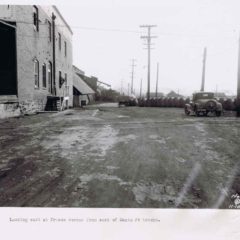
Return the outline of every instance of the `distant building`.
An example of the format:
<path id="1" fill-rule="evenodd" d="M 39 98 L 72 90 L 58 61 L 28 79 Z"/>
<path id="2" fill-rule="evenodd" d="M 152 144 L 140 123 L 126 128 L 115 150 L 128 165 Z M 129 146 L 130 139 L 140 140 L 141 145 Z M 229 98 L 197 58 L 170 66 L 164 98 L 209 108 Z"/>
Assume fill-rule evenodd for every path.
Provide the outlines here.
<path id="1" fill-rule="evenodd" d="M 98 88 L 98 78 L 93 76 L 90 77 L 85 75 L 85 72 L 81 70 L 75 66 L 73 68 L 85 83 L 96 92 L 97 92 Z"/>
<path id="2" fill-rule="evenodd" d="M 0 103 L 5 104 L 14 103 L 19 106 L 22 111 L 28 111 L 32 112 L 44 110 L 55 110 L 73 105 L 72 88 L 73 90 L 72 69 L 72 31 L 68 24 L 55 6 L 7 5 L 0 5 L 0 77 L 1 81 L 0 94 Z"/>
<path id="3" fill-rule="evenodd" d="M 214 95 L 216 98 L 227 98 L 226 94 L 223 92 L 215 92 Z"/>
<path id="4" fill-rule="evenodd" d="M 98 78 L 93 76 L 90 77 L 84 76 L 83 80 L 96 92 L 98 89 L 98 84 L 97 86 L 98 80 Z"/>
<path id="5" fill-rule="evenodd" d="M 183 96 L 173 91 L 170 91 L 166 96 L 166 97 L 171 98 L 182 98 Z"/>
<path id="6" fill-rule="evenodd" d="M 88 104 L 94 100 L 95 94 L 96 92 L 83 80 L 84 76 L 84 72 L 76 67 L 77 66 L 73 66 L 73 106 L 76 107 L 80 107 Z"/>
<path id="7" fill-rule="evenodd" d="M 156 96 L 156 92 L 150 92 L 150 98 L 155 98 Z M 157 95 L 158 98 L 164 97 L 164 93 L 160 92 L 158 92 Z"/>

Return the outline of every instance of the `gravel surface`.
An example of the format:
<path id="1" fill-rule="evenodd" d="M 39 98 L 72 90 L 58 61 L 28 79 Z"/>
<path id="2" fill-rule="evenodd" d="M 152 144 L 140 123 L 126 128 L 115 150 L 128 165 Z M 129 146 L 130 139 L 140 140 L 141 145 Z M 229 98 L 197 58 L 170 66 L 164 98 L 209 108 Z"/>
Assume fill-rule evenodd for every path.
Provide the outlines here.
<path id="1" fill-rule="evenodd" d="M 234 117 L 224 116 L 219 118 L 213 117 L 205 117 L 185 116 L 182 109 L 166 108 L 154 108 L 124 107 L 118 108 L 116 104 L 93 105 L 83 110 L 69 110 L 57 113 L 48 113 L 25 117 L 0 120 L 0 206 L 55 207 L 81 207 L 146 208 L 230 208 L 230 205 L 237 206 L 232 196 L 240 193 L 240 171 L 239 164 L 240 146 L 240 120 Z"/>

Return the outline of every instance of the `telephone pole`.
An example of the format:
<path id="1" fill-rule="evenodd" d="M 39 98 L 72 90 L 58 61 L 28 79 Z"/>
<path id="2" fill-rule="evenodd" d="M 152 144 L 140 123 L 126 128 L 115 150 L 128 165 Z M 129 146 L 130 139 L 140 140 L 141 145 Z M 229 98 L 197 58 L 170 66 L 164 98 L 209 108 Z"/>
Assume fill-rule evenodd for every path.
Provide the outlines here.
<path id="1" fill-rule="evenodd" d="M 147 32 L 148 31 L 146 36 L 141 36 L 141 38 L 147 40 L 148 59 L 148 73 L 147 77 L 148 81 L 147 92 L 147 100 L 151 99 L 150 98 L 150 75 L 151 59 L 151 44 L 152 46 L 151 42 L 152 38 L 156 38 L 156 36 L 152 36 L 151 33 L 151 29 L 154 27 L 158 27 L 155 25 L 142 25 L 139 27 L 143 28 L 147 28 Z"/>
<path id="2" fill-rule="evenodd" d="M 120 94 L 123 95 L 123 79 L 121 79 L 121 87 Z"/>
<path id="3" fill-rule="evenodd" d="M 132 66 L 131 64 L 132 69 L 131 76 L 131 94 L 133 94 L 133 87 L 134 73 L 134 68 L 136 67 L 135 63 L 136 59 L 133 58 L 132 61 Z"/>
<path id="4" fill-rule="evenodd" d="M 240 35 L 239 37 L 239 43 L 238 58 L 238 73 L 237 77 L 238 75 L 237 90 L 237 95 L 236 104 L 237 116 L 240 117 Z"/>
<path id="5" fill-rule="evenodd" d="M 159 70 L 159 63 L 157 63 L 157 71 L 156 84 L 156 92 L 155 96 L 157 99 L 158 95 L 158 84 Z"/>
<path id="6" fill-rule="evenodd" d="M 204 50 L 203 59 L 203 64 L 202 75 L 202 79 L 201 90 L 199 91 L 204 91 L 205 87 L 205 75 L 206 61 L 207 53 L 207 49 L 205 46 Z"/>
<path id="7" fill-rule="evenodd" d="M 141 77 L 140 90 L 140 99 L 142 96 L 142 79 Z"/>

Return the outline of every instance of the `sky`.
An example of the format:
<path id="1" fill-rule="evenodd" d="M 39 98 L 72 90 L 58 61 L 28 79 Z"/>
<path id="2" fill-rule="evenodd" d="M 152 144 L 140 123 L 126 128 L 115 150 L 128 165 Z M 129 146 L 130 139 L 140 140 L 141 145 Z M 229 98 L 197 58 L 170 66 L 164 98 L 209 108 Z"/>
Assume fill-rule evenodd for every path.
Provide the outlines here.
<path id="1" fill-rule="evenodd" d="M 73 63 L 90 76 L 96 76 L 101 81 L 111 84 L 112 89 L 120 91 L 121 89 L 127 93 L 128 86 L 131 82 L 131 59 L 135 58 L 134 85 L 135 93 L 139 95 L 141 78 L 143 83 L 143 93 L 147 88 L 147 52 L 145 42 L 140 37 L 147 34 L 146 30 L 138 26 L 145 24 L 152 24 L 158 26 L 152 29 L 152 34 L 158 38 L 151 40 L 154 44 L 151 53 L 151 92 L 155 92 L 157 64 L 159 61 L 159 76 L 158 91 L 167 94 L 171 89 L 184 95 L 190 95 L 195 91 L 200 91 L 202 73 L 203 49 L 207 46 L 206 75 L 205 91 L 212 91 L 225 92 L 230 95 L 236 94 L 237 80 L 238 43 L 240 28 L 240 2 L 232 0 L 129 0 L 83 0 L 76 2 L 70 1 L 63 3 L 56 1 L 56 5 L 73 30 Z"/>

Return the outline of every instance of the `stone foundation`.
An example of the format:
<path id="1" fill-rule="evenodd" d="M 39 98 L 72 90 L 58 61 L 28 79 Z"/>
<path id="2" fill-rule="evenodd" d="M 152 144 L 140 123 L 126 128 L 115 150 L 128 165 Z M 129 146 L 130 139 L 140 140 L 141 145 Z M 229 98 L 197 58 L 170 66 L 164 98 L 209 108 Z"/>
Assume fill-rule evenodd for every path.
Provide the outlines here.
<path id="1" fill-rule="evenodd" d="M 45 107 L 45 103 L 44 105 L 43 101 L 35 101 L 25 100 L 27 101 L 23 101 L 19 103 L 19 105 L 20 111 L 22 115 L 30 115 L 35 114 L 40 111 L 43 111 Z"/>
<path id="2" fill-rule="evenodd" d="M 11 103 L 10 102 L 4 103 L 0 103 L 0 119 L 6 118 L 15 117 L 26 115 L 30 115 L 35 114 L 40 111 L 43 111 L 45 107 L 45 103 L 42 101 L 32 101 L 29 100 L 25 101 Z"/>
<path id="3" fill-rule="evenodd" d="M 19 107 L 19 103 L 0 103 L 0 119 L 5 118 L 13 117 L 17 117 L 21 115 L 21 112 Z"/>

